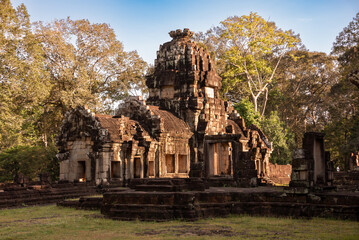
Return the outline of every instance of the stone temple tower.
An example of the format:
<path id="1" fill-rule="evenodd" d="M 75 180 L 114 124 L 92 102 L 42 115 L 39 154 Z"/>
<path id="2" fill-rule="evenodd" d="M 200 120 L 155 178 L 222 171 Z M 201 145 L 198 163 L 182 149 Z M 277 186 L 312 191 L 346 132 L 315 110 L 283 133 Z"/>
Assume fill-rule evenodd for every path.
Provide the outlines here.
<path id="1" fill-rule="evenodd" d="M 146 104 L 159 106 L 162 109 L 168 110 L 186 122 L 194 133 L 193 140 L 193 149 L 200 151 L 194 156 L 197 161 L 202 161 L 202 149 L 204 135 L 211 135 L 226 133 L 227 119 L 232 109 L 231 105 L 219 98 L 219 92 L 221 88 L 221 78 L 216 72 L 213 64 L 207 51 L 190 39 L 194 33 L 185 28 L 184 30 L 176 30 L 169 33 L 173 40 L 160 46 L 155 63 L 154 73 L 147 77 L 146 83 L 149 89 L 149 97 Z"/>

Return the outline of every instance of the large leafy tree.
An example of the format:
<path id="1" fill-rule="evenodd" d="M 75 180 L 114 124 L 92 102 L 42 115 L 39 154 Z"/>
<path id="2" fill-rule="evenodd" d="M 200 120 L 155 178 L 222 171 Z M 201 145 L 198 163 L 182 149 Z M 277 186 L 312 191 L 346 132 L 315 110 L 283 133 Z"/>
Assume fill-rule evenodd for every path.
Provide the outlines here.
<path id="1" fill-rule="evenodd" d="M 259 112 L 262 116 L 265 112 L 266 105 L 268 98 L 268 92 L 270 85 L 273 81 L 277 70 L 282 58 L 291 50 L 295 48 L 300 42 L 299 37 L 289 30 L 284 31 L 277 27 L 274 22 L 267 21 L 255 13 L 251 13 L 248 16 L 244 15 L 240 17 L 236 16 L 228 18 L 221 22 L 220 26 L 214 28 L 207 32 L 207 38 L 200 34 L 198 35 L 198 39 L 210 44 L 210 50 L 214 50 L 217 54 L 216 58 L 218 59 L 220 65 L 224 67 L 222 75 L 223 79 L 223 89 L 225 93 L 228 92 L 228 96 L 233 100 L 237 100 L 241 98 L 249 98 L 253 103 L 255 112 Z"/>
<path id="2" fill-rule="evenodd" d="M 340 167 L 347 167 L 351 153 L 355 152 L 359 152 L 359 107 L 359 52 L 359 13 L 357 13 L 353 20 L 338 35 L 333 45 L 333 54 L 338 57 L 340 77 L 338 83 L 333 86 L 328 97 L 329 114 L 331 122 L 327 125 L 325 130 L 327 138 L 327 145 L 330 150 L 335 161 Z"/>
<path id="3" fill-rule="evenodd" d="M 31 26 L 26 8 L 23 4 L 14 10 L 9 0 L 0 0 L 0 159 L 1 180 L 9 180 L 18 173 L 22 173 L 34 178 L 38 172 L 48 171 L 57 176 L 58 164 L 53 161 L 56 149 L 53 145 L 53 137 L 58 131 L 64 113 L 70 108 L 80 105 L 88 105 L 97 112 L 108 112 L 115 107 L 115 103 L 127 95 L 140 93 L 144 86 L 144 72 L 146 68 L 146 64 L 135 51 L 129 52 L 124 51 L 122 44 L 117 40 L 113 30 L 106 24 L 92 24 L 86 20 L 57 20 L 48 24 L 40 22 Z"/>
<path id="4" fill-rule="evenodd" d="M 38 104 L 43 101 L 48 95 L 49 86 L 46 80 L 46 73 L 43 68 L 43 54 L 41 46 L 32 33 L 28 14 L 25 6 L 22 4 L 16 9 L 13 8 L 9 0 L 0 0 L 0 104 L 0 149 L 9 147 L 18 144 L 33 144 L 38 140 L 36 127 L 32 124 L 37 121 L 42 111 L 42 107 Z"/>
<path id="5" fill-rule="evenodd" d="M 43 131 L 46 136 L 50 136 L 57 131 L 63 115 L 68 109 L 80 105 L 87 105 L 98 112 L 104 112 L 109 111 L 113 108 L 115 103 L 127 95 L 132 94 L 137 90 L 143 89 L 144 83 L 143 77 L 146 66 L 145 62 L 141 59 L 135 51 L 129 52 L 124 51 L 122 43 L 116 39 L 114 31 L 106 24 L 92 24 L 87 20 L 72 20 L 68 18 L 64 20 L 56 20 L 52 23 L 46 24 L 39 22 L 35 24 L 35 28 L 36 37 L 42 44 L 44 52 L 45 61 L 44 65 L 50 76 L 49 80 L 51 87 L 49 96 L 45 99 L 44 104 L 45 110 L 41 122 Z"/>
<path id="6" fill-rule="evenodd" d="M 220 26 L 212 28 L 205 33 L 197 33 L 194 39 L 206 46 L 216 63 L 217 69 L 223 80 L 223 92 L 226 98 L 236 102 L 235 107 L 245 119 L 247 124 L 255 124 L 263 128 L 266 133 L 273 143 L 275 150 L 271 159 L 272 162 L 285 163 L 290 162 L 290 152 L 293 146 L 293 139 L 284 122 L 279 119 L 276 111 L 270 114 L 266 111 L 267 103 L 270 94 L 274 89 L 274 84 L 276 75 L 283 57 L 287 56 L 289 52 L 301 46 L 300 38 L 291 31 L 284 31 L 277 27 L 274 22 L 267 21 L 254 12 L 248 15 L 231 17 L 221 22 Z M 264 117 L 265 113 L 269 117 Z"/>
<path id="7" fill-rule="evenodd" d="M 329 102 L 328 95 L 333 87 L 338 81 L 338 75 L 335 58 L 324 53 L 318 52 L 311 52 L 304 50 L 290 52 L 291 56 L 287 55 L 282 60 L 282 64 L 278 69 L 278 73 L 277 77 L 273 83 L 267 110 L 269 111 L 278 111 L 280 117 L 292 131 L 296 137 L 297 147 L 300 147 L 304 132 L 309 131 L 322 131 L 324 127 L 330 120 L 328 113 L 328 106 Z"/>
<path id="8" fill-rule="evenodd" d="M 349 23 L 347 27 L 344 28 L 342 32 L 340 32 L 335 41 L 333 45 L 333 49 L 332 53 L 338 57 L 339 62 L 341 65 L 341 69 L 343 76 L 353 83 L 359 88 L 359 13 L 357 13 L 353 20 Z"/>

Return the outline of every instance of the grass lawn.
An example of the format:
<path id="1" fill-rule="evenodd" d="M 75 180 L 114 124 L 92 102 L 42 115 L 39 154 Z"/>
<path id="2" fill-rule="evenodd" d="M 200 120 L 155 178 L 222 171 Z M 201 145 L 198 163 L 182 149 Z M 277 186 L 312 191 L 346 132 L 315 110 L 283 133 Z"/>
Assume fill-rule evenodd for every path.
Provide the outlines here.
<path id="1" fill-rule="evenodd" d="M 359 223 L 351 221 L 343 221 L 327 219 L 314 219 L 310 220 L 304 219 L 278 218 L 239 216 L 232 216 L 225 218 L 217 218 L 201 220 L 196 222 L 173 221 L 167 222 L 115 221 L 103 218 L 99 211 L 89 211 L 58 207 L 54 205 L 38 206 L 15 209 L 10 209 L 0 210 L 0 239 L 59 239 L 63 240 L 74 239 L 187 239 L 342 239 L 359 239 Z"/>

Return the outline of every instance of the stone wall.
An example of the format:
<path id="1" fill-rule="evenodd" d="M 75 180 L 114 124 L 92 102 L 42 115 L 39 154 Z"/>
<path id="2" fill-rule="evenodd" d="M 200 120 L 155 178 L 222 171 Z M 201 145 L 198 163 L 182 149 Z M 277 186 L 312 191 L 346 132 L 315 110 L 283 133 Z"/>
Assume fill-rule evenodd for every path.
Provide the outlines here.
<path id="1" fill-rule="evenodd" d="M 269 163 L 269 173 L 268 177 L 276 184 L 289 184 L 292 170 L 292 166 L 289 164 L 285 165 L 281 165 Z"/>

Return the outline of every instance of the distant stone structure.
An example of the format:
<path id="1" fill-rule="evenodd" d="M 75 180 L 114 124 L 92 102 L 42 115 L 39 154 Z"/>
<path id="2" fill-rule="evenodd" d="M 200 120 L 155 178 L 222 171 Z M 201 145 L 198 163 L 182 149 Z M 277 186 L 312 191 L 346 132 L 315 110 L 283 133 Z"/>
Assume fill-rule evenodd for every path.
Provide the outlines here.
<path id="1" fill-rule="evenodd" d="M 186 29 L 169 32 L 173 40 L 160 46 L 155 63 L 154 74 L 147 76 L 146 82 L 150 94 L 146 101 L 138 97 L 131 97 L 119 106 L 115 116 L 95 114 L 84 107 L 79 107 L 66 113 L 58 139 L 60 167 L 60 179 L 70 181 L 90 181 L 100 185 L 116 180 L 125 186 L 131 178 L 178 178 L 199 177 L 209 179 L 225 178 L 240 186 L 256 186 L 258 178 L 268 176 L 269 157 L 272 150 L 271 145 L 262 131 L 254 126 L 250 128 L 246 127 L 243 120 L 233 108 L 231 104 L 219 98 L 219 92 L 221 88 L 221 78 L 217 73 L 207 51 L 191 40 L 192 32 Z"/>
<path id="2" fill-rule="evenodd" d="M 349 165 L 348 163 L 349 167 L 349 170 L 352 171 L 354 170 L 359 171 L 359 150 L 358 152 L 354 152 L 350 154 Z"/>
<path id="3" fill-rule="evenodd" d="M 268 176 L 273 183 L 276 184 L 286 185 L 289 184 L 292 170 L 292 165 L 289 164 L 283 165 L 274 164 L 270 163 L 269 166 L 269 174 Z"/>
<path id="4" fill-rule="evenodd" d="M 324 134 L 320 133 L 312 132 L 308 132 L 304 134 L 303 143 L 303 148 L 295 150 L 293 155 L 291 180 L 289 185 L 292 190 L 297 193 L 308 193 L 309 191 L 322 190 L 329 187 L 332 187 L 334 178 L 333 175 L 333 169 L 334 171 L 333 163 L 330 159 L 330 153 L 324 150 Z"/>

